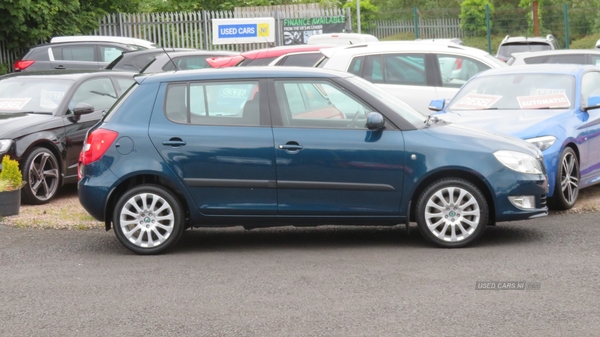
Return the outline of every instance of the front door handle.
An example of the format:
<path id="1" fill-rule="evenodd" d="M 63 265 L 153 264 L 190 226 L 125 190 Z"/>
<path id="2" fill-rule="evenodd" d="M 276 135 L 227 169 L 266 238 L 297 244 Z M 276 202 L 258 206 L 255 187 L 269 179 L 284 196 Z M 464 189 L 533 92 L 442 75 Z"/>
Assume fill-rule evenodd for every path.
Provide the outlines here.
<path id="1" fill-rule="evenodd" d="M 61 65 L 57 65 L 59 66 L 56 66 L 53 68 L 58 69 L 66 69 L 65 66 Z"/>
<path id="2" fill-rule="evenodd" d="M 278 148 L 281 149 L 288 151 L 295 151 L 295 152 L 299 151 L 303 149 L 303 146 L 300 145 L 296 142 L 291 142 L 293 141 L 289 142 L 288 142 L 284 145 L 279 145 Z"/>
<path id="3" fill-rule="evenodd" d="M 172 147 L 176 148 L 181 147 L 186 145 L 186 142 L 184 141 L 180 138 L 171 138 L 170 140 L 161 142 L 163 145 Z"/>

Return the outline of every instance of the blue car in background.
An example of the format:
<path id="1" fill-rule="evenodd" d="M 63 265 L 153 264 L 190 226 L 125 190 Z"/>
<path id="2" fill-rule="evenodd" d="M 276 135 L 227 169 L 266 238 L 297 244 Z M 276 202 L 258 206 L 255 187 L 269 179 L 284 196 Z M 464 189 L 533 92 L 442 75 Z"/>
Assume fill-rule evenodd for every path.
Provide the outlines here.
<path id="1" fill-rule="evenodd" d="M 415 221 L 426 239 L 441 247 L 463 247 L 476 241 L 488 225 L 498 222 L 527 219 L 547 215 L 546 196 L 548 189 L 541 153 L 535 146 L 517 138 L 480 131 L 427 118 L 396 98 L 365 80 L 348 73 L 312 68 L 263 67 L 236 67 L 224 69 L 207 69 L 137 76 L 137 82 L 88 134 L 79 161 L 79 199 L 84 208 L 95 218 L 105 222 L 107 231 L 113 226 L 117 237 L 125 247 L 139 254 L 157 254 L 174 245 L 186 227 L 239 226 L 249 229 L 270 226 L 361 225 L 398 225 Z M 212 102 L 211 93 L 220 93 L 217 102 Z M 236 104 L 217 104 L 226 100 Z"/>
<path id="2" fill-rule="evenodd" d="M 462 87 L 455 97 L 446 105 L 443 100 L 432 101 L 430 109 L 438 112 L 433 115 L 444 120 L 485 130 L 512 135 L 524 139 L 537 147 L 542 151 L 548 175 L 549 193 L 549 207 L 561 210 L 572 208 L 577 199 L 579 190 L 600 182 L 600 108 L 600 67 L 578 65 L 546 64 L 538 65 L 519 66 L 491 70 L 478 74 Z"/>

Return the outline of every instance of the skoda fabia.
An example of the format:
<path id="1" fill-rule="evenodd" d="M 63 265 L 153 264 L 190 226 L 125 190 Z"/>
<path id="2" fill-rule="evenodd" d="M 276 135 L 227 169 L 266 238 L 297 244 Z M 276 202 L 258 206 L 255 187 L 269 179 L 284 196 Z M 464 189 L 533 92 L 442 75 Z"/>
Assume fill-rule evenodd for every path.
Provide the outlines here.
<path id="1" fill-rule="evenodd" d="M 123 246 L 139 254 L 155 254 L 173 246 L 187 227 L 241 226 L 248 228 L 288 225 L 397 225 L 416 221 L 424 238 L 441 247 L 463 247 L 477 241 L 487 226 L 498 222 L 527 219 L 546 215 L 547 179 L 540 150 L 521 139 L 493 134 L 443 122 L 433 117 L 426 117 L 367 81 L 348 73 L 317 69 L 276 67 L 270 68 L 235 67 L 231 68 L 143 75 L 88 134 L 79 162 L 79 200 L 89 213 L 114 231 Z"/>

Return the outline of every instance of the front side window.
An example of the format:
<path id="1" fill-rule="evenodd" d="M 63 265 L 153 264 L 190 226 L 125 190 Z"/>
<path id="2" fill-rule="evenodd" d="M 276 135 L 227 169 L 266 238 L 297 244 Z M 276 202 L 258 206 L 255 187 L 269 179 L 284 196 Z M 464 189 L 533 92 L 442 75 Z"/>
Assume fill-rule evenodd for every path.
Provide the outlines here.
<path id="1" fill-rule="evenodd" d="M 110 78 L 94 78 L 96 79 L 91 79 L 84 82 L 77 88 L 69 104 L 69 109 L 72 110 L 78 103 L 86 103 L 92 105 L 97 110 L 109 109 L 116 101 L 118 97 L 116 91 Z"/>
<path id="2" fill-rule="evenodd" d="M 259 103 L 260 95 L 257 81 L 236 82 L 208 82 L 178 83 L 170 84 L 167 88 L 165 104 L 165 113 L 168 119 L 177 123 L 217 125 L 260 125 L 260 112 Z"/>
<path id="3" fill-rule="evenodd" d="M 552 74 L 522 73 L 524 74 L 506 74 L 490 76 L 482 76 L 474 79 L 466 84 L 452 100 L 449 110 L 520 110 L 543 109 L 564 109 L 573 107 L 575 82 L 574 77 L 570 75 Z"/>
<path id="4" fill-rule="evenodd" d="M 371 109 L 339 87 L 327 81 L 318 80 L 312 81 L 289 81 L 275 81 L 276 93 L 284 126 L 297 127 L 321 127 L 344 128 L 365 128 L 366 115 Z"/>
<path id="5" fill-rule="evenodd" d="M 459 88 L 468 80 L 478 73 L 485 70 L 490 69 L 490 67 L 476 60 L 466 57 L 460 55 L 440 54 L 437 58 L 442 79 L 442 86 L 444 87 Z"/>
<path id="6" fill-rule="evenodd" d="M 600 95 L 600 72 L 590 72 L 583 75 L 582 79 L 581 88 L 582 101 L 585 106 L 589 98 L 592 95 L 596 96 Z"/>

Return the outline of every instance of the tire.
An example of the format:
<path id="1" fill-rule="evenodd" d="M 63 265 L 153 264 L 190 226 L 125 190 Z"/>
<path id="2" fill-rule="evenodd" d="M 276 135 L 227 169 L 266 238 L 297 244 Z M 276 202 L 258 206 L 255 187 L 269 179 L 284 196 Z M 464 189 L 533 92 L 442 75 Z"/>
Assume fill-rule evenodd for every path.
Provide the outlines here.
<path id="1" fill-rule="evenodd" d="M 580 172 L 579 163 L 575 152 L 571 147 L 566 147 L 562 152 L 557 167 L 557 172 L 554 192 L 549 204 L 552 209 L 559 210 L 567 210 L 573 207 L 578 197 Z"/>
<path id="2" fill-rule="evenodd" d="M 175 244 L 180 238 L 184 225 L 184 217 L 180 202 L 171 192 L 161 186 L 147 184 L 135 187 L 121 196 L 116 205 L 113 220 L 115 233 L 120 242 L 128 249 L 138 254 L 149 255 L 161 253 Z"/>
<path id="3" fill-rule="evenodd" d="M 465 180 L 457 178 L 447 178 L 436 181 L 427 187 L 419 198 L 416 206 L 418 227 L 423 236 L 430 242 L 440 247 L 447 248 L 457 248 L 464 247 L 475 241 L 483 234 L 489 218 L 489 211 L 487 202 L 484 196 L 476 186 Z"/>
<path id="4" fill-rule="evenodd" d="M 57 159 L 51 151 L 45 148 L 35 148 L 27 157 L 23 166 L 23 178 L 27 184 L 23 187 L 22 194 L 22 199 L 23 203 L 37 205 L 46 203 L 53 199 L 56 195 L 60 184 L 61 171 Z"/>

